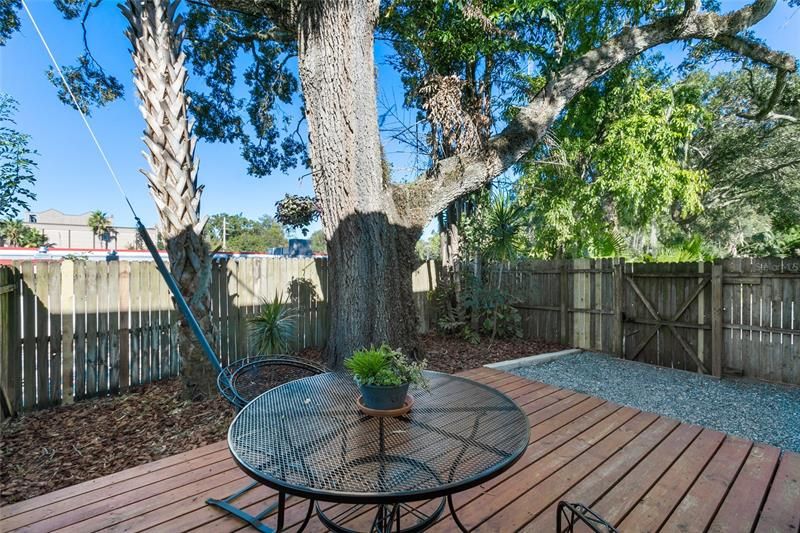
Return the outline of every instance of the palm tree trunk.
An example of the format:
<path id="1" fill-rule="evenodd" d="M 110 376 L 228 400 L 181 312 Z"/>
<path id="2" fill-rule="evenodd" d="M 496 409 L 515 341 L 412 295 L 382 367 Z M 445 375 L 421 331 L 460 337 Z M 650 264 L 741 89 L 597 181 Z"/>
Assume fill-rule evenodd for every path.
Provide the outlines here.
<path id="1" fill-rule="evenodd" d="M 161 231 L 165 238 L 171 271 L 206 336 L 214 340 L 209 289 L 211 261 L 208 246 L 202 235 L 206 220 L 200 218 L 200 200 L 202 189 L 197 182 L 198 166 L 194 156 L 196 138 L 192 136 L 192 127 L 187 117 L 188 99 L 185 92 L 186 72 L 182 50 L 182 16 L 175 16 L 179 0 L 128 0 L 120 7 L 131 25 L 126 33 L 133 47 L 134 80 L 141 103 L 140 109 L 145 120 L 144 141 L 148 149 L 146 156 L 150 169 L 141 171 L 147 178 L 150 191 L 159 212 Z M 190 399 L 199 399 L 213 394 L 215 379 L 214 372 L 185 321 L 181 321 L 178 328 L 179 346 L 182 364 L 181 372 L 186 394 Z"/>

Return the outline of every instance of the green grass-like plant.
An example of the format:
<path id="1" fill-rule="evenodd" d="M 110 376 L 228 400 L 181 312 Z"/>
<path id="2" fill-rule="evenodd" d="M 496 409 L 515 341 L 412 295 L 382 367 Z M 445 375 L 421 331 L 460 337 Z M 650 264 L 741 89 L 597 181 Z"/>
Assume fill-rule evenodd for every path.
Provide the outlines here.
<path id="1" fill-rule="evenodd" d="M 384 344 L 377 348 L 373 347 L 357 351 L 343 362 L 345 367 L 353 376 L 356 382 L 362 385 L 383 386 L 398 386 L 407 383 L 427 387 L 428 384 L 423 372 L 427 365 L 425 360 L 417 362 L 411 360 L 399 351 Z"/>
<path id="2" fill-rule="evenodd" d="M 248 320 L 248 329 L 251 342 L 259 354 L 268 355 L 287 352 L 289 341 L 295 332 L 296 322 L 296 315 L 293 309 L 289 306 L 276 294 L 272 301 L 263 300 L 261 310 L 254 316 Z"/>

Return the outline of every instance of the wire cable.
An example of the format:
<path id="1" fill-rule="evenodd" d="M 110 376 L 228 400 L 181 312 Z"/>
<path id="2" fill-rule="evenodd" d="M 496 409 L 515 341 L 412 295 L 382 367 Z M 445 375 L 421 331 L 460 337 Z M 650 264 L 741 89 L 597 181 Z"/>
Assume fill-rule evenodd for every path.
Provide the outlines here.
<path id="1" fill-rule="evenodd" d="M 116 173 L 92 128 L 76 97 L 68 83 L 56 59 L 25 0 L 21 0 L 23 7 L 47 53 L 53 66 L 58 73 L 64 87 L 70 96 L 75 108 L 80 115 L 91 137 L 111 175 L 117 187 L 124 198 L 134 217 L 138 220 L 139 218 L 130 201 Z"/>
<path id="2" fill-rule="evenodd" d="M 91 126 L 86 115 L 81 108 L 75 95 L 70 87 L 33 15 L 28 6 L 26 0 L 20 0 L 33 26 L 49 56 L 52 64 L 58 73 L 64 86 L 71 98 L 75 108 L 79 113 L 94 143 L 101 155 L 117 187 L 124 198 L 136 221 L 137 228 L 147 248 L 154 260 L 157 268 L 175 299 L 176 304 L 185 318 L 210 362 L 218 373 L 222 373 L 222 367 L 219 359 L 205 336 L 203 331 L 182 294 L 177 283 L 162 259 L 155 244 L 134 209 L 116 173 Z"/>

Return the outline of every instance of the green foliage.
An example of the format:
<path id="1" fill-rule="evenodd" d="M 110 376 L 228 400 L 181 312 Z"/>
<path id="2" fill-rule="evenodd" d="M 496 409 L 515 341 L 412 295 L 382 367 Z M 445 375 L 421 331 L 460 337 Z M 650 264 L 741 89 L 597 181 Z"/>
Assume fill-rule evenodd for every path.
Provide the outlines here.
<path id="1" fill-rule="evenodd" d="M 496 337 L 505 338 L 522 336 L 521 323 L 521 317 L 518 311 L 512 305 L 516 300 L 513 295 L 501 288 L 502 278 L 502 265 L 498 264 L 496 268 L 498 282 L 495 284 L 489 279 L 482 281 L 471 275 L 465 275 L 465 288 L 461 300 L 469 315 L 476 317 L 482 333 Z"/>
<path id="2" fill-rule="evenodd" d="M 428 145 L 430 158 L 436 159 L 449 155 L 459 148 L 447 131 L 430 121 L 429 94 L 423 89 L 435 77 L 453 77 L 461 82 L 461 110 L 485 138 L 498 120 L 507 120 L 516 114 L 518 106 L 528 102 L 531 96 L 543 88 L 559 68 L 599 45 L 626 25 L 645 23 L 655 17 L 679 13 L 683 8 L 683 2 L 669 0 L 656 6 L 649 0 L 612 1 L 576 0 L 562 2 L 552 0 L 383 0 L 380 28 L 383 37 L 392 43 L 398 55 L 388 57 L 399 73 L 406 90 L 405 106 L 419 111 L 419 133 L 411 140 L 401 124 L 399 138 L 416 147 Z"/>
<path id="3" fill-rule="evenodd" d="M 390 54 L 387 60 L 396 67 L 406 90 L 404 103 L 426 119 L 421 88 L 434 76 L 455 76 L 462 81 L 463 109 L 484 137 L 489 134 L 493 123 L 516 112 L 514 107 L 544 85 L 558 67 L 594 47 L 626 25 L 644 23 L 656 17 L 681 13 L 683 1 L 669 0 L 656 5 L 650 0 L 603 1 L 581 0 L 562 2 L 555 0 L 381 0 L 378 36 L 392 43 L 395 54 Z M 216 10 L 202 2 L 187 3 L 187 55 L 194 79 L 203 80 L 205 87 L 191 92 L 193 113 L 197 120 L 196 134 L 209 141 L 239 143 L 251 175 L 264 176 L 276 169 L 284 170 L 307 162 L 305 145 L 299 126 L 303 115 L 287 113 L 281 109 L 294 102 L 300 87 L 290 60 L 297 55 L 297 44 L 290 34 L 267 16 L 253 16 L 234 10 Z M 423 122 L 414 146 L 427 146 L 430 157 L 441 157 L 448 149 L 448 136 L 434 125 Z M 68 4 L 87 0 L 58 0 Z"/>
<path id="4" fill-rule="evenodd" d="M 447 278 L 440 280 L 432 295 L 432 299 L 437 309 L 438 318 L 437 327 L 442 333 L 457 336 L 474 344 L 479 343 L 481 334 L 503 338 L 522 337 L 521 316 L 513 304 L 515 300 L 513 296 L 500 288 L 489 279 L 481 280 L 463 271 L 456 274 L 460 280 L 458 284 L 450 282 Z"/>
<path id="5" fill-rule="evenodd" d="M 780 232 L 776 234 L 769 231 L 762 232 L 754 234 L 744 243 L 740 246 L 738 250 L 741 255 L 753 257 L 800 257 L 800 225 L 786 232 Z"/>
<path id="6" fill-rule="evenodd" d="M 395 350 L 384 344 L 379 347 L 359 350 L 344 361 L 344 367 L 352 374 L 357 383 L 366 385 L 381 386 L 395 386 L 408 383 L 426 387 L 428 382 L 422 373 L 427 365 L 427 361 L 416 362 L 412 361 L 399 351 Z"/>
<path id="7" fill-rule="evenodd" d="M 448 277 L 441 278 L 429 296 L 437 309 L 437 327 L 439 331 L 447 335 L 452 335 L 460 337 L 474 344 L 479 343 L 480 335 L 470 327 L 466 309 L 457 298 L 458 294 L 455 286 Z"/>
<path id="8" fill-rule="evenodd" d="M 35 229 L 27 226 L 20 220 L 12 220 L 0 221 L 0 235 L 7 244 L 11 246 L 27 247 L 30 248 L 42 246 L 46 244 L 46 236 Z"/>
<path id="9" fill-rule="evenodd" d="M 559 143 L 538 154 L 540 160 L 528 162 L 518 185 L 520 200 L 532 208 L 531 255 L 542 257 L 604 256 L 628 249 L 621 238 L 626 233 L 650 226 L 665 217 L 684 219 L 702 212 L 702 195 L 707 186 L 706 170 L 689 168 L 686 163 L 686 152 L 693 137 L 709 120 L 694 91 L 680 84 L 671 87 L 658 62 L 639 61 L 634 65 L 616 70 L 609 77 L 578 96 L 553 131 Z"/>
<path id="10" fill-rule="evenodd" d="M 416 243 L 415 248 L 418 258 L 424 261 L 441 259 L 441 240 L 439 232 L 434 232 L 426 239 L 422 238 Z"/>
<path id="11" fill-rule="evenodd" d="M 285 353 L 288 349 L 289 342 L 295 332 L 297 315 L 294 310 L 290 307 L 276 295 L 272 301 L 263 300 L 260 311 L 248 320 L 248 330 L 251 342 L 259 354 L 269 355 L 279 353 Z"/>
<path id="12" fill-rule="evenodd" d="M 69 20 L 76 19 L 82 16 L 95 0 L 54 0 L 55 7 L 61 12 L 65 19 Z"/>
<path id="13" fill-rule="evenodd" d="M 318 253 L 327 253 L 327 242 L 323 230 L 317 230 L 311 233 L 310 240 L 310 245 L 313 252 Z"/>
<path id="14" fill-rule="evenodd" d="M 499 261 L 510 261 L 518 257 L 526 245 L 525 233 L 528 223 L 528 208 L 521 202 L 517 201 L 510 194 L 501 192 L 496 194 L 484 193 L 478 201 L 477 208 L 472 216 L 462 219 L 459 230 L 463 239 L 462 254 L 473 254 L 488 260 Z"/>
<path id="15" fill-rule="evenodd" d="M 250 16 L 234 10 L 216 10 L 204 3 L 192 2 L 187 4 L 188 11 L 186 16 L 187 56 L 194 79 L 204 81 L 205 88 L 188 92 L 192 100 L 192 112 L 197 121 L 195 131 L 199 137 L 213 142 L 240 143 L 242 155 L 248 163 L 248 174 L 260 177 L 268 175 L 277 168 L 283 172 L 307 161 L 304 138 L 299 135 L 299 117 L 286 113 L 282 108 L 291 104 L 300 86 L 288 60 L 297 55 L 296 44 L 293 39 L 288 38 L 266 17 Z"/>
<path id="16" fill-rule="evenodd" d="M 111 222 L 108 214 L 100 210 L 91 211 L 87 224 L 92 230 L 93 234 L 96 236 L 101 237 L 106 234 L 112 229 Z"/>
<path id="17" fill-rule="evenodd" d="M 17 12 L 21 7 L 21 0 L 0 0 L 0 46 L 4 46 L 15 31 L 19 30 L 20 24 L 20 20 Z"/>
<path id="18" fill-rule="evenodd" d="M 482 323 L 482 327 L 485 332 L 491 333 L 492 337 L 507 338 L 515 337 L 522 338 L 521 320 L 521 316 L 516 308 L 506 303 L 495 306 L 491 313 L 487 313 Z"/>
<path id="19" fill-rule="evenodd" d="M 275 219 L 282 224 L 293 229 L 301 229 L 303 236 L 307 234 L 309 225 L 319 218 L 320 214 L 320 210 L 316 199 L 312 197 L 286 194 L 284 198 L 276 202 L 276 214 Z"/>
<path id="20" fill-rule="evenodd" d="M 78 107 L 84 114 L 89 115 L 94 107 L 103 107 L 123 96 L 124 92 L 123 86 L 115 77 L 108 74 L 99 66 L 88 51 L 77 58 L 77 64 L 70 66 L 61 66 L 61 70 L 68 84 L 78 103 Z M 49 81 L 57 90 L 57 95 L 61 102 L 73 108 L 76 107 L 59 74 L 53 67 L 49 67 L 46 74 Z"/>
<path id="21" fill-rule="evenodd" d="M 17 108 L 15 100 L 8 95 L 0 94 L 0 220 L 15 218 L 22 211 L 30 208 L 29 202 L 35 200 L 36 196 L 30 188 L 35 182 L 34 171 L 37 163 L 32 158 L 38 154 L 29 148 L 30 137 L 15 130 L 13 116 Z"/>
<path id="22" fill-rule="evenodd" d="M 658 262 L 663 263 L 709 261 L 715 258 L 704 251 L 702 238 L 697 234 L 688 239 L 661 247 L 656 255 L 645 254 L 639 259 L 645 262 Z"/>
<path id="23" fill-rule="evenodd" d="M 749 67 L 713 76 L 700 72 L 691 73 L 684 83 L 695 91 L 714 119 L 694 138 L 689 152 L 691 165 L 707 171 L 709 186 L 703 198 L 704 211 L 684 224 L 683 231 L 701 234 L 716 255 L 756 255 L 770 253 L 786 254 L 781 237 L 800 230 L 800 158 L 797 147 L 800 134 L 800 78 L 796 73 L 788 76 L 786 86 L 770 115 L 761 120 L 744 119 L 741 114 L 755 114 L 764 107 L 774 84 L 774 75 L 761 67 Z"/>
<path id="24" fill-rule="evenodd" d="M 223 224 L 225 228 L 226 244 L 224 251 L 241 252 L 265 252 L 268 248 L 286 246 L 287 241 L 283 227 L 266 214 L 257 220 L 250 219 L 240 214 L 232 214 L 222 213 L 210 216 L 205 233 L 212 249 L 222 248 L 223 240 Z"/>

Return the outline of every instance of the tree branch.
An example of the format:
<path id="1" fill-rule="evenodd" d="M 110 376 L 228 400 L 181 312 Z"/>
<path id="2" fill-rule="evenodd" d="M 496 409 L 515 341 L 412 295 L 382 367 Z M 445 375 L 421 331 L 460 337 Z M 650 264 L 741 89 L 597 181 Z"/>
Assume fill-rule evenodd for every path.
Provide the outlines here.
<path id="1" fill-rule="evenodd" d="M 778 70 L 773 90 L 765 106 L 756 113 L 737 113 L 737 116 L 742 118 L 760 121 L 767 117 L 771 113 L 778 101 L 787 81 L 787 72 L 784 70 Z"/>
<path id="2" fill-rule="evenodd" d="M 768 65 L 781 70 L 794 72 L 796 69 L 796 60 L 788 54 L 772 50 L 766 46 L 739 36 L 734 35 L 722 34 L 710 39 L 731 51 L 760 63 Z"/>
<path id="3" fill-rule="evenodd" d="M 234 11 L 255 16 L 266 16 L 282 29 L 289 31 L 294 31 L 295 16 L 297 12 L 297 8 L 298 0 L 208 0 L 210 5 L 217 9 Z"/>
<path id="4" fill-rule="evenodd" d="M 745 56 L 783 71 L 792 72 L 796 71 L 796 60 L 788 54 L 773 51 L 763 45 L 746 40 L 736 35 L 762 20 L 774 7 L 777 0 L 758 0 L 738 10 L 722 15 L 715 13 L 697 11 L 697 2 L 686 0 L 684 12 L 679 15 L 666 16 L 644 26 L 626 28 L 599 47 L 588 52 L 560 70 L 555 78 L 524 107 L 500 134 L 490 139 L 485 150 L 477 155 L 459 155 L 442 160 L 412 183 L 393 186 L 392 194 L 398 206 L 411 223 L 424 224 L 455 199 L 486 184 L 507 170 L 533 149 L 541 140 L 558 115 L 574 97 L 613 68 L 658 45 L 678 40 L 709 39 Z"/>
<path id="5" fill-rule="evenodd" d="M 764 118 L 769 120 L 778 121 L 783 121 L 787 122 L 791 124 L 796 124 L 800 123 L 800 119 L 796 117 L 789 115 L 778 113 L 773 112 L 769 112 Z"/>

